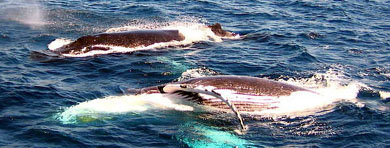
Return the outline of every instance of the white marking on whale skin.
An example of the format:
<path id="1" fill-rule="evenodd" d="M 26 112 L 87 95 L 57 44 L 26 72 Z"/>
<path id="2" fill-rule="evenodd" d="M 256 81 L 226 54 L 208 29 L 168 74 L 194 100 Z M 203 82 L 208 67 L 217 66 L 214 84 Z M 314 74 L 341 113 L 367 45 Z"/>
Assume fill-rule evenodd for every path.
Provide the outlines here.
<path id="1" fill-rule="evenodd" d="M 101 44 L 93 45 L 93 47 L 100 47 L 105 48 L 110 50 L 92 50 L 84 53 L 76 54 L 71 54 L 73 53 L 67 54 L 63 54 L 64 56 L 69 57 L 85 57 L 97 55 L 101 55 L 115 53 L 129 53 L 137 51 L 148 50 L 157 50 L 160 48 L 162 48 L 170 46 L 174 46 L 183 45 L 179 42 L 181 41 L 169 41 L 171 42 L 157 43 L 147 46 L 140 45 L 140 46 L 134 48 L 130 48 L 121 46 L 103 45 Z"/>
<path id="2" fill-rule="evenodd" d="M 215 89 L 214 91 L 221 94 L 222 96 L 222 94 L 227 97 L 232 101 L 252 102 L 255 103 L 266 103 L 264 104 L 278 103 L 277 99 L 280 97 L 276 96 L 262 96 L 246 94 L 242 94 L 238 92 L 232 90 L 226 89 Z M 208 99 L 210 98 L 206 98 L 204 99 Z"/>
<path id="3" fill-rule="evenodd" d="M 192 85 L 176 84 L 169 84 L 164 87 L 164 92 L 168 93 L 172 93 L 179 90 L 183 90 L 188 89 L 187 91 L 194 92 L 198 93 L 200 97 L 201 97 L 205 100 L 211 101 L 214 102 L 225 102 L 219 98 L 221 97 L 225 98 L 232 102 L 246 102 L 256 104 L 267 104 L 273 107 L 273 105 L 279 103 L 278 98 L 280 97 L 276 96 L 261 96 L 244 94 L 240 94 L 240 93 L 233 90 L 225 89 L 216 89 L 216 87 L 199 85 L 193 88 L 180 88 L 181 86 L 179 85 L 185 86 L 187 87 Z M 215 92 L 220 95 L 217 95 L 213 92 Z"/>
<path id="4" fill-rule="evenodd" d="M 81 52 L 85 53 L 83 52 L 87 51 L 87 48 L 85 46 L 82 50 L 81 48 Z"/>
<path id="5" fill-rule="evenodd" d="M 242 94 L 233 90 L 229 89 L 217 89 L 212 86 L 208 86 L 198 85 L 192 89 L 198 90 L 202 90 L 206 92 L 206 93 L 198 92 L 200 97 L 205 100 L 215 102 L 223 102 L 219 97 L 226 98 L 224 99 L 228 100 L 233 103 L 236 102 L 245 102 L 249 104 L 258 105 L 267 105 L 267 107 L 262 110 L 254 111 L 240 111 L 240 113 L 255 115 L 268 116 L 273 117 L 288 116 L 293 117 L 310 115 L 323 110 L 326 108 L 331 107 L 335 102 L 340 101 L 347 97 L 347 96 L 332 94 L 321 93 L 320 90 L 299 91 L 293 92 L 289 95 L 285 96 L 260 96 L 249 94 Z M 180 83 L 179 86 L 169 87 L 164 88 L 164 91 L 172 92 L 180 90 Z M 212 91 L 215 92 L 221 96 L 217 96 L 207 93 Z M 190 86 L 192 85 L 181 84 L 184 86 Z M 197 91 L 189 91 L 191 92 L 195 92 Z"/>
<path id="6" fill-rule="evenodd" d="M 214 91 L 215 87 L 210 86 L 204 87 L 201 89 L 200 89 L 193 85 L 189 84 L 167 84 L 163 89 L 163 91 L 170 93 L 174 93 L 176 91 L 181 91 L 194 92 L 200 94 L 205 94 L 218 98 L 228 106 L 233 112 L 236 116 L 240 124 L 241 130 L 241 131 L 245 131 L 249 128 L 248 127 L 244 125 L 243 119 L 240 114 L 238 110 L 232 102 L 226 97 L 219 94 Z"/>
<path id="7" fill-rule="evenodd" d="M 144 111 L 148 109 L 147 105 L 148 106 L 153 106 L 156 108 L 160 108 L 177 109 L 181 111 L 192 111 L 194 108 L 187 106 L 183 106 L 179 104 L 176 104 L 169 99 L 171 96 L 167 95 L 155 94 L 146 94 L 148 95 L 128 96 L 111 96 L 99 99 L 92 100 L 81 103 L 73 107 L 93 110 L 97 112 L 114 113 L 124 113 L 132 111 Z"/>
<path id="8" fill-rule="evenodd" d="M 128 95 L 122 96 L 110 96 L 82 102 L 76 105 L 70 107 L 64 110 L 64 112 L 58 114 L 57 119 L 61 121 L 64 124 L 70 124 L 78 122 L 78 117 L 90 117 L 96 119 L 104 118 L 108 114 L 123 114 L 131 112 L 144 112 L 148 110 L 155 109 L 171 110 L 184 111 L 194 111 L 194 107 L 174 102 L 174 100 L 179 100 L 180 96 L 173 95 L 167 94 L 161 94 L 157 93 L 157 94 Z"/>
<path id="9" fill-rule="evenodd" d="M 213 91 L 219 93 L 223 97 L 227 99 L 232 102 L 244 102 L 255 105 L 263 105 L 265 104 L 269 106 L 263 110 L 250 112 L 246 111 L 240 111 L 240 113 L 248 114 L 252 115 L 271 116 L 279 117 L 280 116 L 288 116 L 292 117 L 297 116 L 304 116 L 312 114 L 325 108 L 337 101 L 339 101 L 341 96 L 327 96 L 322 94 L 315 91 L 299 91 L 293 92 L 287 96 L 260 96 L 249 94 L 242 94 L 233 90 L 227 89 L 215 89 L 215 87 L 209 86 L 202 86 L 200 85 L 195 88 L 200 89 L 213 89 Z M 207 94 L 198 94 L 205 100 L 216 102 L 222 102 L 221 100 Z M 342 98 L 346 97 L 341 97 Z"/>

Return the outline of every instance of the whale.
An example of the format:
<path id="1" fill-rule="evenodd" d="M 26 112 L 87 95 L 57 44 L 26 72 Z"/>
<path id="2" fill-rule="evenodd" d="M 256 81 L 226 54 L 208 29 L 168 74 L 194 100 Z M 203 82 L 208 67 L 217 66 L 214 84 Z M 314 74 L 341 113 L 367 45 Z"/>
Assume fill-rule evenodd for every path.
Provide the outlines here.
<path id="1" fill-rule="evenodd" d="M 220 76 L 212 76 L 195 78 L 183 81 L 170 83 L 133 90 L 132 88 L 129 92 L 136 94 L 145 94 L 162 93 L 177 94 L 184 97 L 182 98 L 187 101 L 224 110 L 232 110 L 239 120 L 242 129 L 247 129 L 239 112 L 253 112 L 277 108 L 278 98 L 285 96 L 288 96 L 295 92 L 302 92 L 317 93 L 310 90 L 300 87 L 277 81 L 261 78 L 246 76 L 242 76 L 222 75 Z"/>
<path id="2" fill-rule="evenodd" d="M 222 96 L 220 95 L 231 96 L 230 101 L 236 106 L 239 111 L 248 112 L 261 111 L 265 109 L 271 109 L 275 107 L 271 105 L 273 102 L 266 98 L 277 98 L 283 96 L 288 96 L 295 92 L 302 91 L 316 93 L 312 91 L 301 87 L 277 81 L 262 78 L 246 76 L 224 75 L 219 76 L 214 76 L 200 77 L 178 82 L 169 83 L 161 85 L 148 87 L 140 89 L 128 90 L 134 94 L 169 93 L 174 93 L 186 96 L 189 100 L 196 103 L 223 109 L 229 109 L 221 100 L 208 96 L 201 96 L 198 94 L 207 94 L 214 93 L 213 95 Z"/>
<path id="3" fill-rule="evenodd" d="M 182 41 L 185 39 L 184 35 L 179 32 L 179 30 L 136 30 L 134 31 L 128 31 L 108 33 L 102 33 L 93 35 L 89 35 L 83 36 L 70 43 L 56 49 L 52 51 L 57 54 L 80 54 L 95 50 L 104 50 L 102 51 L 110 50 L 110 46 L 116 46 L 128 48 L 145 47 L 152 45 L 156 43 L 161 43 L 175 41 Z M 221 24 L 217 23 L 216 24 L 207 26 L 215 35 L 222 37 L 231 37 L 236 35 L 231 32 L 222 29 Z"/>

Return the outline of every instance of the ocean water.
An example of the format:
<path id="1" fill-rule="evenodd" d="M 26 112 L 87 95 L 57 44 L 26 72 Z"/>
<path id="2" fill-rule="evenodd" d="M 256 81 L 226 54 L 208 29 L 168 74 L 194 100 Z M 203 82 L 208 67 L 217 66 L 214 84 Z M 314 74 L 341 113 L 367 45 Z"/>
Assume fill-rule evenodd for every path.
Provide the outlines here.
<path id="1" fill-rule="evenodd" d="M 379 0 L 333 0 L 311 1 L 306 0 L 232 1 L 209 0 L 183 1 L 70 0 L 0 0 L 0 78 L 0 147 L 236 147 L 390 147 L 390 2 Z M 243 133 L 236 132 L 238 125 L 232 113 L 222 113 L 178 102 L 174 97 L 156 94 L 135 96 L 128 93 L 128 89 L 135 89 L 167 83 L 188 78 L 209 75 L 244 75 L 276 80 L 310 89 L 319 93 L 321 97 L 300 94 L 282 99 L 279 110 L 270 110 L 255 114 L 244 114 L 244 120 L 249 129 Z M 83 35 L 129 30 L 135 29 L 177 29 L 186 35 L 186 42 L 163 44 L 134 49 L 119 48 L 112 52 L 60 57 L 49 55 L 50 47 L 62 45 Z M 240 35 L 234 38 L 218 38 L 198 26 L 220 23 L 224 29 Z"/>

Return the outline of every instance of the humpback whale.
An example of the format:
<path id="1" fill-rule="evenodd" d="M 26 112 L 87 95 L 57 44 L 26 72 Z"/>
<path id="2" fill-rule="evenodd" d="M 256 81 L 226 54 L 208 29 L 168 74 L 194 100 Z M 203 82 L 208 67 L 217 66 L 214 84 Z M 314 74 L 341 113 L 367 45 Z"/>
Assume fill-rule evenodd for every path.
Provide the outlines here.
<path id="1" fill-rule="evenodd" d="M 94 50 L 110 50 L 110 47 L 106 46 L 116 46 L 128 48 L 133 48 L 142 46 L 145 47 L 157 43 L 169 42 L 174 41 L 182 41 L 185 39 L 184 35 L 179 32 L 179 30 L 134 30 L 136 31 L 131 31 L 108 33 L 99 33 L 101 34 L 83 36 L 72 42 L 68 44 L 53 50 L 54 53 L 59 54 L 80 54 L 88 52 Z M 231 37 L 236 34 L 223 30 L 220 24 L 216 22 L 216 24 L 208 26 L 204 26 L 209 28 L 216 35 L 222 37 Z"/>
<path id="2" fill-rule="evenodd" d="M 214 76 L 195 78 L 184 81 L 175 82 L 157 86 L 153 86 L 136 90 L 130 90 L 130 92 L 137 94 L 169 93 L 185 96 L 186 100 L 208 106 L 214 107 L 220 109 L 230 109 L 235 113 L 239 120 L 242 129 L 246 129 L 243 123 L 243 120 L 240 115 L 240 112 L 253 112 L 277 108 L 278 99 L 279 97 L 288 96 L 295 92 L 299 92 L 303 91 L 313 93 L 317 93 L 310 90 L 300 87 L 276 81 L 261 78 L 245 76 L 228 76 L 225 75 L 221 76 Z"/>

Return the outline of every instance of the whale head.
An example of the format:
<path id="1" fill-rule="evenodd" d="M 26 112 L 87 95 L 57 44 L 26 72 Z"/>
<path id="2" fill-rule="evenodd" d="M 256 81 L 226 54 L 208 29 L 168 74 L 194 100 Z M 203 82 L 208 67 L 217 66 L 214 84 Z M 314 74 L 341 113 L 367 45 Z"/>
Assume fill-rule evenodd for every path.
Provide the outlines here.
<path id="1" fill-rule="evenodd" d="M 222 29 L 221 24 L 217 23 L 213 25 L 211 25 L 207 26 L 211 29 L 211 31 L 218 36 L 223 37 L 232 37 L 236 35 L 236 34 Z"/>
<path id="2" fill-rule="evenodd" d="M 52 51 L 58 54 L 69 54 L 74 53 L 72 54 L 77 54 L 89 51 L 92 47 L 90 46 L 96 44 L 96 38 L 95 36 L 87 35 L 89 36 L 84 36 L 79 38 L 75 41 L 58 48 L 54 51 Z"/>

